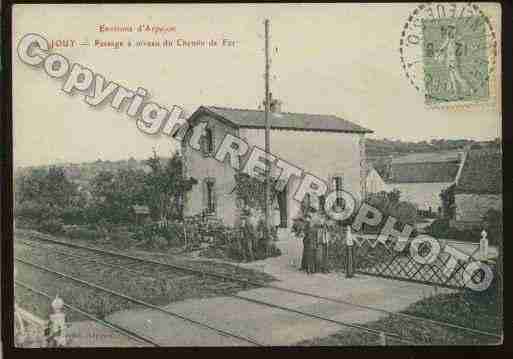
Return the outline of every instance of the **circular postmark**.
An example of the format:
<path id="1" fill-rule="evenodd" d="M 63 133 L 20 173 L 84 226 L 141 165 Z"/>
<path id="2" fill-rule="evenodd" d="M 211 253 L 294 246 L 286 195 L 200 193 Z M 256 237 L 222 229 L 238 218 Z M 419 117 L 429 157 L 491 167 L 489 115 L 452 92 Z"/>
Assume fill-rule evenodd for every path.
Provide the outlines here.
<path id="1" fill-rule="evenodd" d="M 481 103 L 489 100 L 491 96 L 491 90 L 496 68 L 497 37 L 492 22 L 476 4 L 468 3 L 426 3 L 418 6 L 411 12 L 402 29 L 399 49 L 401 65 L 407 79 L 413 87 L 423 94 L 427 105 L 434 105 L 459 102 Z"/>

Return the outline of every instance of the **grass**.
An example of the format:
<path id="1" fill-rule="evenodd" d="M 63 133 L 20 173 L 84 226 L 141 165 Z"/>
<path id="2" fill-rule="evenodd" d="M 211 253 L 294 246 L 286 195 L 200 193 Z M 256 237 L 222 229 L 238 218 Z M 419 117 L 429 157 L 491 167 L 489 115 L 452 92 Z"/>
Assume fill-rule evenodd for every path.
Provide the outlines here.
<path id="1" fill-rule="evenodd" d="M 502 333 L 502 324 L 498 317 L 498 312 L 496 290 L 491 288 L 484 293 L 466 291 L 455 293 L 435 295 L 421 300 L 411 305 L 401 313 L 423 318 L 436 320 L 493 333 Z M 399 334 L 404 338 L 419 344 L 436 345 L 487 345 L 499 344 L 499 339 L 478 334 L 470 333 L 466 331 L 397 316 L 392 315 L 363 325 L 368 328 Z M 297 344 L 301 346 L 340 346 L 363 345 L 380 345 L 378 335 L 358 330 L 350 330 L 342 331 L 326 337 L 303 341 Z M 392 338 L 387 338 L 387 345 L 409 345 Z"/>
<path id="2" fill-rule="evenodd" d="M 15 255 L 54 270 L 77 277 L 81 279 L 159 306 L 182 300 L 232 294 L 255 287 L 239 283 L 231 283 L 225 286 L 220 280 L 207 276 L 203 277 L 179 271 L 163 276 L 150 265 L 145 267 L 145 275 L 135 275 L 119 269 L 65 259 L 62 255 L 51 251 L 53 247 L 63 250 L 61 246 L 43 244 L 51 250 L 27 247 L 20 244 L 15 244 Z M 101 318 L 120 310 L 136 308 L 138 306 L 126 300 L 85 286 L 68 279 L 58 278 L 54 275 L 21 263 L 17 263 L 17 279 L 53 296 L 58 294 L 65 302 Z M 269 282 L 275 279 L 266 274 L 228 264 L 193 260 L 180 257 L 130 250 L 126 250 L 127 253 L 148 259 L 191 267 L 198 269 L 242 277 L 257 281 Z M 43 318 L 48 318 L 50 308 L 48 299 L 32 293 L 21 287 L 16 287 L 16 301 L 23 308 Z M 100 247 L 120 252 L 115 243 L 100 243 L 90 240 L 73 239 L 72 243 Z M 67 311 L 68 321 L 83 320 L 81 315 Z M 78 250 L 73 250 L 74 254 L 83 255 L 87 253 Z M 58 238 L 62 240 L 70 239 Z"/>

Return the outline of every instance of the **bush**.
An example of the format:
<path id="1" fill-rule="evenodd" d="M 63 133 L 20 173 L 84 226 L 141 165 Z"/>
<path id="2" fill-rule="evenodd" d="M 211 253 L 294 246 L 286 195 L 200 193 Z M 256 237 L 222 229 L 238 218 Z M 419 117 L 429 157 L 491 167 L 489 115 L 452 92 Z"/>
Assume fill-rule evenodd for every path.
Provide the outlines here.
<path id="1" fill-rule="evenodd" d="M 428 226 L 425 229 L 428 234 L 436 238 L 447 238 L 450 233 L 450 229 L 449 220 L 447 219 L 436 219 Z"/>
<path id="2" fill-rule="evenodd" d="M 64 233 L 64 227 L 61 219 L 51 219 L 49 220 L 45 220 L 40 223 L 38 227 L 38 230 L 44 233 L 55 234 L 60 234 Z"/>
<path id="3" fill-rule="evenodd" d="M 65 224 L 75 224 L 77 225 L 86 223 L 86 214 L 83 208 L 79 207 L 67 207 L 62 209 L 60 216 Z"/>
<path id="4" fill-rule="evenodd" d="M 137 227 L 131 227 L 130 229 L 134 232 L 133 239 L 137 241 L 151 241 L 155 240 L 160 244 L 156 244 L 162 248 L 164 247 L 162 245 L 164 240 L 167 246 L 176 246 L 183 245 L 185 241 L 184 237 L 183 224 L 179 222 L 171 222 L 163 227 L 155 223 L 147 224 Z"/>
<path id="5" fill-rule="evenodd" d="M 71 228 L 66 230 L 66 235 L 71 238 L 74 239 L 79 239 L 94 240 L 98 238 L 100 236 L 96 230 L 94 230 L 83 228 Z"/>
<path id="6" fill-rule="evenodd" d="M 450 226 L 450 223 L 448 219 L 438 219 L 425 228 L 427 234 L 435 238 L 446 239 L 451 239 L 459 241 L 475 242 L 479 242 L 481 235 L 479 229 L 472 229 L 460 230 L 456 228 Z"/>
<path id="7" fill-rule="evenodd" d="M 210 219 L 200 215 L 194 215 L 196 216 L 187 217 L 185 221 L 186 230 L 189 244 L 191 242 L 199 243 L 206 237 L 212 237 L 214 246 L 220 246 L 228 244 L 232 229 L 216 219 Z M 183 235 L 183 227 L 180 230 L 181 235 Z M 182 226 L 184 225 L 180 222 L 177 222 Z"/>
<path id="8" fill-rule="evenodd" d="M 30 222 L 42 224 L 42 222 L 51 220 L 52 218 L 59 217 L 59 213 L 57 213 L 57 210 L 48 204 L 44 204 L 31 201 L 27 201 L 20 204 L 17 204 L 14 209 L 14 216 L 25 219 L 30 221 Z"/>
<path id="9" fill-rule="evenodd" d="M 383 191 L 376 194 L 372 194 L 368 196 L 365 202 L 371 206 L 377 209 L 382 213 L 383 217 L 380 223 L 375 226 L 370 226 L 366 224 L 363 225 L 363 231 L 367 233 L 380 233 L 390 216 L 397 220 L 396 228 L 398 229 L 402 227 L 406 224 L 413 226 L 415 226 L 417 219 L 417 209 L 413 204 L 403 201 L 399 201 L 399 191 L 394 191 L 388 193 Z M 417 232 L 415 229 L 412 234 L 414 238 L 417 234 Z"/>
<path id="10" fill-rule="evenodd" d="M 484 224 L 486 229 L 488 233 L 488 237 L 491 244 L 498 244 L 499 241 L 502 241 L 503 235 L 503 215 L 501 211 L 490 209 L 485 214 L 483 217 Z"/>
<path id="11" fill-rule="evenodd" d="M 164 249 L 169 246 L 169 241 L 165 238 L 161 236 L 157 235 L 153 237 L 152 236 L 150 243 L 151 246 L 155 249 Z"/>
<path id="12" fill-rule="evenodd" d="M 226 247 L 225 254 L 227 257 L 238 262 L 243 261 L 244 257 L 243 253 L 243 249 L 238 240 L 233 240 L 228 243 Z"/>

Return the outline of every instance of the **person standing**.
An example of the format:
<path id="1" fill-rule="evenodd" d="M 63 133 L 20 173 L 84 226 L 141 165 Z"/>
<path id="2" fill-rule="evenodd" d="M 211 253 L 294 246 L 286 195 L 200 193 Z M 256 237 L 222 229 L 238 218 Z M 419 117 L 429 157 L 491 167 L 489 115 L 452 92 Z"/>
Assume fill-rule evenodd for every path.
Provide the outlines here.
<path id="1" fill-rule="evenodd" d="M 304 242 L 303 257 L 303 263 L 305 271 L 309 274 L 316 273 L 316 268 L 315 264 L 316 260 L 315 258 L 316 240 L 316 229 L 314 223 L 315 220 L 312 221 L 312 217 L 315 218 L 315 214 L 313 209 L 308 208 L 305 216 L 305 222 L 303 244 Z"/>
<path id="2" fill-rule="evenodd" d="M 321 252 L 320 267 L 320 271 L 324 273 L 328 273 L 329 271 L 328 258 L 328 248 L 330 240 L 330 232 L 327 223 L 325 223 L 322 228 L 321 231 L 321 238 L 320 242 Z"/>
<path id="3" fill-rule="evenodd" d="M 255 227 L 253 224 L 254 220 L 255 222 L 253 210 L 247 206 L 246 206 L 243 213 L 245 215 L 243 223 L 243 228 L 242 235 L 243 233 L 242 242 L 242 248 L 243 260 L 246 262 L 253 261 L 254 259 L 253 246 L 254 248 Z"/>
<path id="4" fill-rule="evenodd" d="M 323 247 L 322 243 L 324 222 L 320 211 L 314 210 L 311 216 L 311 221 L 313 241 L 312 240 L 313 271 L 314 273 L 321 271 L 323 266 Z"/>
<path id="5" fill-rule="evenodd" d="M 307 237 L 308 235 L 307 246 L 305 247 L 306 263 L 306 270 L 308 274 L 312 274 L 316 272 L 316 231 L 314 227 L 310 225 L 307 230 Z"/>

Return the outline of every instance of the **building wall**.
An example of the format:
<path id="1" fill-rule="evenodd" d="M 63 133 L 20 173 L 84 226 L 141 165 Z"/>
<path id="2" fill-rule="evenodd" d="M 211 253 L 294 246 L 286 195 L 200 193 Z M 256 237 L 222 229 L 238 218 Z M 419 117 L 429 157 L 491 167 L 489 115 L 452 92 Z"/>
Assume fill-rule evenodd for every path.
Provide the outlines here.
<path id="1" fill-rule="evenodd" d="M 443 182 L 441 183 L 388 183 L 390 190 L 395 189 L 399 189 L 401 192 L 401 200 L 410 202 L 417 206 L 418 209 L 427 211 L 431 207 L 432 211 L 436 213 L 439 207 L 442 207 L 442 203 L 439 195 L 442 190 L 450 186 L 453 182 Z"/>
<path id="2" fill-rule="evenodd" d="M 312 174 L 326 181 L 335 174 L 342 174 L 344 179 L 344 188 L 353 194 L 357 200 L 361 201 L 362 180 L 362 172 L 360 168 L 360 158 L 361 148 L 364 144 L 362 135 L 355 134 L 278 130 L 272 130 L 270 138 L 271 148 L 271 153 Z M 187 196 L 185 206 L 185 215 L 188 216 L 201 213 L 205 206 L 202 182 L 206 178 L 214 178 L 217 201 L 217 211 L 216 216 L 229 226 L 235 224 L 238 214 L 236 202 L 236 193 L 232 192 L 236 184 L 234 178 L 235 171 L 229 164 L 228 159 L 222 164 L 210 157 L 205 158 L 201 152 L 190 148 L 186 139 L 182 150 L 184 155 L 187 175 L 197 179 L 198 183 Z M 264 149 L 265 145 L 265 131 L 260 129 L 241 129 L 237 130 L 211 117 L 204 116 L 199 120 L 208 122 L 208 126 L 212 128 L 215 140 L 215 149 L 219 146 L 226 132 L 245 139 L 249 145 L 250 149 L 245 157 L 240 160 L 243 165 L 254 145 Z M 301 205 L 293 199 L 295 193 L 300 183 L 300 179 L 294 178 L 289 183 L 287 190 L 288 225 L 292 225 L 292 220 L 297 214 Z"/>
<path id="3" fill-rule="evenodd" d="M 363 135 L 348 133 L 278 130 L 272 130 L 270 136 L 270 143 L 271 153 L 308 172 L 326 181 L 336 174 L 342 174 L 344 179 L 344 189 L 354 195 L 357 201 L 361 200 L 362 180 L 360 147 L 365 145 Z M 288 225 L 292 225 L 292 220 L 298 213 L 300 205 L 293 197 L 300 184 L 300 179 L 294 178 L 289 183 L 289 187 L 287 191 L 287 205 L 289 210 Z M 257 146 L 263 149 L 265 145 L 265 131 L 261 129 L 240 129 L 240 137 L 246 140 L 250 146 Z"/>
<path id="4" fill-rule="evenodd" d="M 481 225 L 484 214 L 490 209 L 494 209 L 502 211 L 502 195 L 496 194 L 455 194 L 456 214 L 456 220 L 454 225 L 458 227 L 479 226 Z"/>
<path id="5" fill-rule="evenodd" d="M 227 162 L 221 163 L 211 157 L 204 157 L 203 153 L 194 149 L 189 146 L 187 136 L 182 151 L 184 155 L 185 169 L 187 176 L 195 178 L 198 182 L 188 194 L 185 202 L 184 215 L 189 216 L 199 214 L 206 208 L 203 185 L 206 178 L 211 178 L 215 179 L 215 183 L 214 188 L 216 200 L 216 217 L 220 219 L 227 225 L 234 225 L 237 217 L 236 196 L 234 189 L 236 184 L 234 177 L 235 171 Z M 237 130 L 217 120 L 204 115 L 200 120 L 208 122 L 208 126 L 213 129 L 214 145 L 215 149 L 219 146 L 227 132 L 237 136 Z"/>

